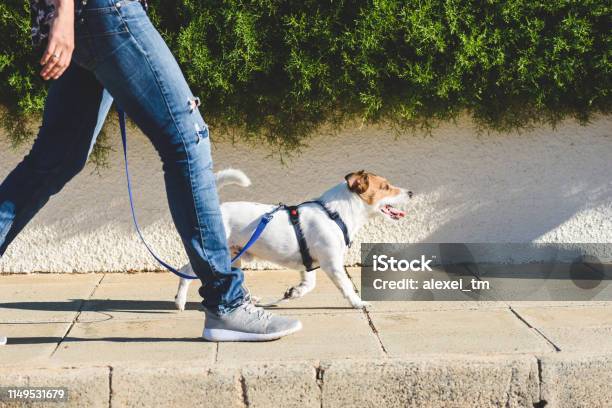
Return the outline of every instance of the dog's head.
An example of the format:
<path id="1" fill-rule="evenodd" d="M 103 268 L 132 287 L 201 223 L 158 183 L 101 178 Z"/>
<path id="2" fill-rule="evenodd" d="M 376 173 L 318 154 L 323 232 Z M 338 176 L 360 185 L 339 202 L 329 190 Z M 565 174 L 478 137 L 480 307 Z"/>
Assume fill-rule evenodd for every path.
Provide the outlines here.
<path id="1" fill-rule="evenodd" d="M 398 220 L 405 216 L 405 212 L 395 207 L 407 202 L 414 194 L 410 191 L 391 185 L 388 180 L 383 177 L 361 170 L 360 171 L 351 173 L 345 176 L 346 183 L 350 191 L 359 196 L 367 205 L 370 210 L 370 216 L 381 214 L 387 219 Z"/>

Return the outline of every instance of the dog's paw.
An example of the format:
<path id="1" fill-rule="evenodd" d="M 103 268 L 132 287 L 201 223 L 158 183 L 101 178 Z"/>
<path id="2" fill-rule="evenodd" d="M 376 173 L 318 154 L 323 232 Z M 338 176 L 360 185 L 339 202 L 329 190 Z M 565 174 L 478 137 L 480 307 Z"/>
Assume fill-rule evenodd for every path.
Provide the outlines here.
<path id="1" fill-rule="evenodd" d="M 297 285 L 289 288 L 285 291 L 284 296 L 285 299 L 294 299 L 303 297 L 305 294 L 309 292 L 309 290 L 305 287 L 301 285 Z"/>
<path id="2" fill-rule="evenodd" d="M 351 303 L 352 307 L 358 309 L 362 309 L 366 307 L 370 307 L 371 305 L 370 303 L 365 301 L 359 300 L 354 300 L 356 301 L 351 301 Z"/>

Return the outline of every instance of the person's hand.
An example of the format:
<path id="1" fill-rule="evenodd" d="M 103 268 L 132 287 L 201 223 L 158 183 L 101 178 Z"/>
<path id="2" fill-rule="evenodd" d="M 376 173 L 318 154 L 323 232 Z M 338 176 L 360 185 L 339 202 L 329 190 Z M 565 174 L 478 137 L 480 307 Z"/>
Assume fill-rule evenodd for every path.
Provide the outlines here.
<path id="1" fill-rule="evenodd" d="M 49 35 L 47 47 L 40 61 L 43 67 L 40 73 L 41 77 L 45 80 L 54 79 L 58 79 L 69 66 L 74 48 L 74 0 L 56 0 L 56 16 L 52 22 Z"/>

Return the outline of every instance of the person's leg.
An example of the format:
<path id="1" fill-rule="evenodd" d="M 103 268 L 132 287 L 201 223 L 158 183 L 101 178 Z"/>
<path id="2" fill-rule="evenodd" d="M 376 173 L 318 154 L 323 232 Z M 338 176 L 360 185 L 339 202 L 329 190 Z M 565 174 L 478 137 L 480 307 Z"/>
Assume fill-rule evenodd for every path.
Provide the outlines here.
<path id="1" fill-rule="evenodd" d="M 48 201 L 50 197 L 56 193 L 85 166 L 89 154 L 112 102 L 112 98 L 104 90 L 93 74 L 73 63 L 59 79 L 53 82 L 49 90 L 44 109 L 42 126 L 30 152 L 5 179 L 0 186 L 0 257 L 4 254 L 8 246 L 23 228 Z"/>
<path id="2" fill-rule="evenodd" d="M 243 275 L 240 269 L 232 267 L 219 205 L 212 165 L 208 128 L 193 102 L 193 96 L 176 62 L 162 38 L 152 25 L 141 6 L 134 1 L 88 0 L 83 18 L 91 39 L 91 49 L 95 56 L 92 68 L 98 79 L 152 141 L 162 159 L 170 210 L 185 247 L 193 269 L 203 283 L 200 293 L 203 297 L 206 317 L 203 336 L 206 340 L 221 341 L 262 341 L 276 339 L 300 330 L 302 326 L 299 321 L 281 316 L 275 316 L 253 305 L 242 287 Z M 81 25 L 76 32 L 86 30 Z"/>
<path id="3" fill-rule="evenodd" d="M 232 267 L 220 210 L 212 164 L 208 128 L 198 110 L 190 102 L 194 98 L 176 62 L 163 40 L 151 24 L 139 3 L 134 1 L 89 0 L 83 14 L 83 24 L 77 27 L 77 36 L 88 35 L 88 45 L 94 57 L 91 68 L 98 79 L 130 117 L 150 139 L 161 157 L 170 211 L 193 269 L 202 282 L 201 293 L 205 307 L 222 313 L 242 303 L 244 296 L 242 270 Z M 81 53 L 77 52 L 74 57 L 79 60 Z"/>

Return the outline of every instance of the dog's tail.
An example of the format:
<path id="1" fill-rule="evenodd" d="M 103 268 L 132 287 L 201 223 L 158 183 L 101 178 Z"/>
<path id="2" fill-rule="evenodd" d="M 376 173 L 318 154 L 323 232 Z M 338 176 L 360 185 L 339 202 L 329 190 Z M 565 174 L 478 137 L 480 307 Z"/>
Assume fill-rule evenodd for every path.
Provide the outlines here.
<path id="1" fill-rule="evenodd" d="M 221 188 L 227 185 L 238 185 L 242 187 L 247 187 L 251 185 L 251 181 L 245 173 L 240 170 L 236 169 L 229 168 L 220 171 L 215 174 L 216 178 L 217 187 Z"/>

